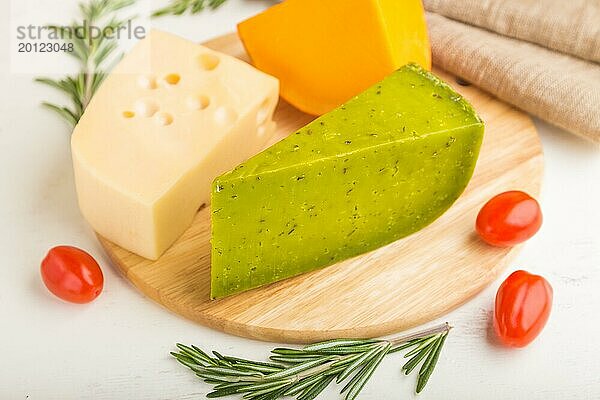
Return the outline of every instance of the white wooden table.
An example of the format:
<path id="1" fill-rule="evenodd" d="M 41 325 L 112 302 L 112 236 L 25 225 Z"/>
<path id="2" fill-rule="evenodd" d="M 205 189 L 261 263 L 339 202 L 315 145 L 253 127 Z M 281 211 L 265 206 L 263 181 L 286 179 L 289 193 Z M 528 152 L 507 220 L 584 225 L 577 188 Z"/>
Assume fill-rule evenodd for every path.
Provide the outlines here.
<path id="1" fill-rule="evenodd" d="M 0 241 L 0 399 L 201 399 L 210 389 L 167 355 L 176 342 L 192 343 L 225 353 L 263 359 L 275 344 L 256 342 L 227 335 L 191 323 L 166 311 L 138 293 L 111 268 L 98 243 L 80 215 L 76 203 L 71 166 L 68 130 L 62 122 L 38 106 L 41 99 L 60 99 L 45 88 L 32 83 L 32 74 L 10 73 L 10 53 L 8 49 L 8 15 L 3 11 L 0 16 L 0 142 L 3 153 L 0 159 Z M 526 247 L 511 269 L 522 268 L 545 275 L 555 289 L 554 309 L 546 329 L 535 343 L 523 350 L 510 350 L 494 345 L 490 327 L 493 300 L 499 281 L 467 304 L 444 318 L 456 326 L 449 338 L 437 370 L 420 399 L 600 399 L 600 211 L 600 149 L 545 123 L 537 122 L 546 153 L 546 173 L 542 202 L 545 218 L 543 229 Z M 72 244 L 88 250 L 104 265 L 105 291 L 96 302 L 85 306 L 65 304 L 48 293 L 39 277 L 39 262 L 50 247 L 60 244 Z M 199 41 L 234 30 L 235 23 L 267 6 L 260 0 L 230 0 L 221 10 L 195 17 L 159 19 L 154 25 Z M 401 356 L 388 356 L 363 392 L 363 399 L 411 398 L 416 379 L 400 375 Z M 31 5 L 31 21 L 69 21 L 75 13 L 74 1 L 65 2 L 24 0 Z M 331 387 L 322 398 L 338 399 L 337 388 Z M 9 2 L 4 0 L 1 5 L 6 9 Z"/>

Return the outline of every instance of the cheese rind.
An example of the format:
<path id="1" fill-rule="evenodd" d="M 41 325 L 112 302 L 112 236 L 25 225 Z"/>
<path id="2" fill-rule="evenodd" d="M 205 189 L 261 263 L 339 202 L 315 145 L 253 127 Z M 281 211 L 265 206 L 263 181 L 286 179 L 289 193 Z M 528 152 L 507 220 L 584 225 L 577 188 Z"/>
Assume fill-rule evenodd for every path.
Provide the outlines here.
<path id="1" fill-rule="evenodd" d="M 329 265 L 372 250 L 422 229 L 443 214 L 460 195 L 471 178 L 483 136 L 483 123 L 468 103 L 448 86 L 419 67 L 409 64 L 339 108 L 321 117 L 292 135 L 215 180 L 212 195 L 212 298 L 222 297 Z"/>
<path id="2" fill-rule="evenodd" d="M 332 110 L 405 64 L 412 62 L 417 63 L 428 69 L 431 67 L 431 54 L 423 7 L 420 0 L 327 0 L 325 5 L 322 0 L 287 0 L 239 24 L 238 31 L 243 43 L 255 66 L 281 80 L 281 96 L 300 110 L 315 115 L 321 115 Z"/>
<path id="3" fill-rule="evenodd" d="M 72 136 L 72 149 L 76 184 L 80 209 L 96 232 L 128 250 L 150 259 L 157 259 L 188 227 L 200 206 L 210 201 L 211 182 L 217 176 L 262 150 L 274 134 L 272 115 L 278 100 L 278 81 L 239 60 L 170 34 L 154 31 L 124 58 L 102 85 L 92 100 Z"/>

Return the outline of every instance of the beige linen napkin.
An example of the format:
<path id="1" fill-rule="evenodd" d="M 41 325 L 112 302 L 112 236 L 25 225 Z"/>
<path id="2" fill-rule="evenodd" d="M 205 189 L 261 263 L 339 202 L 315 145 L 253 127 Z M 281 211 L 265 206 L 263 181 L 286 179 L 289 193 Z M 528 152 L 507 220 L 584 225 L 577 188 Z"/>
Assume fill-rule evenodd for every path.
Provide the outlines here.
<path id="1" fill-rule="evenodd" d="M 600 0 L 423 0 L 425 8 L 429 11 L 469 24 L 485 28 L 503 35 L 538 44 L 542 46 L 595 62 L 600 62 Z"/>
<path id="2" fill-rule="evenodd" d="M 501 35 L 479 28 L 446 18 L 435 13 L 427 13 L 434 63 L 447 70 L 473 83 L 501 99 L 554 124 L 599 144 L 600 144 L 600 65 L 542 47 L 531 43 Z M 456 0 L 451 2 L 459 5 L 462 1 L 471 3 L 476 0 Z M 594 56 L 596 49 L 588 53 L 590 58 Z M 496 1 L 481 0 L 482 4 Z M 426 4 L 435 2 L 426 0 Z M 510 3 L 514 0 L 503 0 Z M 531 2 L 523 0 L 523 4 Z M 545 1 L 537 0 L 540 4 Z M 593 2 L 598 0 L 585 0 Z"/>

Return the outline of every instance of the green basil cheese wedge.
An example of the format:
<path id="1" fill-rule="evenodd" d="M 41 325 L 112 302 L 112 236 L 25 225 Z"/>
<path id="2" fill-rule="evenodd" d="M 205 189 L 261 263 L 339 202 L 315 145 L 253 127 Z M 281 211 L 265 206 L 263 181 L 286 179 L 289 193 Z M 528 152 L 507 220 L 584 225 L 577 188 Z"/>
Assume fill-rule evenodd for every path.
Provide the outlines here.
<path id="1" fill-rule="evenodd" d="M 468 102 L 440 79 L 416 65 L 411 64 L 401 68 L 377 84 L 333 111 L 321 117 L 214 181 L 212 191 L 212 216 L 211 297 L 219 298 L 327 266 L 381 247 L 422 229 L 438 218 L 453 204 L 464 190 L 473 174 L 484 132 L 484 124 Z"/>

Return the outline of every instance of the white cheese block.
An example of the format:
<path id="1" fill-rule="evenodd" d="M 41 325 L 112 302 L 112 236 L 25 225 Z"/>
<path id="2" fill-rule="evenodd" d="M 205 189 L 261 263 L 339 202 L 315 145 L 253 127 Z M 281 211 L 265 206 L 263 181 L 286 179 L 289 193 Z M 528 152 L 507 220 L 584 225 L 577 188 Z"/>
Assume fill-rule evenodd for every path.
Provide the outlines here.
<path id="1" fill-rule="evenodd" d="M 148 37 L 140 42 L 116 67 L 97 92 L 74 131 L 71 142 L 78 199 L 81 211 L 96 232 L 124 248 L 149 259 L 156 259 L 189 227 L 199 207 L 209 202 L 212 180 L 262 150 L 274 136 L 272 116 L 278 100 L 279 83 L 276 79 L 235 58 L 216 52 L 179 37 L 159 31 L 152 31 Z"/>

